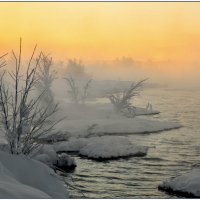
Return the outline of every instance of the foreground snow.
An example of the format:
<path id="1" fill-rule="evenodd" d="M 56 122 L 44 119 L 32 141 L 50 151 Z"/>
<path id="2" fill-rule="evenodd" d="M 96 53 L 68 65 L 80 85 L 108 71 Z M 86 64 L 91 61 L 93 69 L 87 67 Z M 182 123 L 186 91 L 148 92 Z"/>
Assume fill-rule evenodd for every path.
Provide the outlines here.
<path id="1" fill-rule="evenodd" d="M 186 174 L 175 178 L 170 181 L 166 182 L 162 183 L 164 184 L 159 185 L 159 189 L 172 193 L 183 196 L 188 197 L 200 197 L 200 169 L 193 169 L 193 170 Z"/>
<path id="2" fill-rule="evenodd" d="M 146 147 L 136 145 L 131 143 L 127 137 L 113 136 L 101 136 L 103 137 L 82 138 L 70 138 L 69 141 L 55 144 L 54 147 L 57 152 L 70 152 L 74 151 L 79 152 L 79 155 L 94 159 L 113 159 L 121 157 L 136 156 L 143 156 L 147 154 L 147 152 L 148 148 Z"/>
<path id="3" fill-rule="evenodd" d="M 0 198 L 27 198 L 25 199 L 33 198 L 67 198 L 68 194 L 66 193 L 66 189 L 63 183 L 51 168 L 37 161 L 32 160 L 27 158 L 28 157 L 17 155 L 19 156 L 9 154 L 4 152 L 0 151 Z"/>

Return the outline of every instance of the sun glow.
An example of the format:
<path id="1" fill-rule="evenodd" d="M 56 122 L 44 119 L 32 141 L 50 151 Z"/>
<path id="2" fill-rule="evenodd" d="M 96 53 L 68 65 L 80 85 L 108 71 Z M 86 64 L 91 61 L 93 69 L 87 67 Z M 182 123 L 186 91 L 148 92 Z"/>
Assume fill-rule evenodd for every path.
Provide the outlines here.
<path id="1" fill-rule="evenodd" d="M 137 60 L 146 60 L 150 59 L 157 62 L 165 60 L 170 60 L 180 65 L 163 68 L 162 70 L 175 73 L 180 72 L 182 63 L 186 63 L 199 62 L 200 44 L 200 3 L 153 2 L 140 3 L 136 2 L 69 2 L 0 2 L 0 25 L 1 29 L 0 34 L 0 42 L 1 40 L 0 52 L 5 52 L 18 48 L 19 38 L 23 37 L 23 45 L 25 54 L 29 55 L 35 43 L 38 43 L 38 48 L 53 55 L 54 59 L 60 59 L 65 60 L 71 57 L 76 57 L 85 60 L 108 60 L 123 56 L 127 56 Z"/>

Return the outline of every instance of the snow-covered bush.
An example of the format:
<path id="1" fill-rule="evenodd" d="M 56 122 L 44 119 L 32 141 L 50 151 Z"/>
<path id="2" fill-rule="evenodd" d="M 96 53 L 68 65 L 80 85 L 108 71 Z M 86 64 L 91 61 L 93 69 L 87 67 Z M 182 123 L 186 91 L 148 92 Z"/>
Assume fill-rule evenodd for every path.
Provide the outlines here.
<path id="1" fill-rule="evenodd" d="M 83 104 L 85 103 L 86 99 L 87 99 L 89 94 L 89 90 L 91 83 L 92 79 L 87 80 L 77 79 L 76 78 L 71 76 L 72 75 L 68 75 L 65 79 L 68 87 L 68 93 L 72 102 L 76 104 L 82 103 Z"/>
<path id="2" fill-rule="evenodd" d="M 49 56 L 42 53 L 38 63 L 38 71 L 37 73 L 38 81 L 36 85 L 37 90 L 38 88 L 39 94 L 43 93 L 41 97 L 41 101 L 43 104 L 44 105 L 49 104 L 49 112 L 51 112 L 55 105 L 54 99 L 54 95 L 51 89 L 53 81 L 57 78 L 56 77 L 57 72 L 54 70 L 52 70 L 52 57 L 49 57 Z"/>
<path id="3" fill-rule="evenodd" d="M 126 111 L 133 116 L 134 116 L 134 110 L 132 106 L 131 105 L 131 101 L 133 97 L 138 95 L 141 90 L 146 79 L 140 81 L 135 83 L 135 82 L 132 83 L 129 88 L 127 88 L 121 93 L 112 94 L 108 95 L 108 97 L 111 103 L 113 104 L 116 111 L 122 111 L 122 112 Z"/>
<path id="4" fill-rule="evenodd" d="M 76 104 L 80 104 L 80 103 L 84 104 L 89 95 L 89 91 L 91 84 L 92 80 L 90 76 L 90 75 L 85 72 L 85 68 L 81 61 L 77 61 L 76 59 L 69 59 L 68 62 L 66 73 L 66 77 L 64 77 L 64 80 L 65 78 L 68 89 L 68 93 L 70 98 L 72 102 Z"/>
<path id="5" fill-rule="evenodd" d="M 11 154 L 28 154 L 35 148 L 39 145 L 34 141 L 42 135 L 46 134 L 51 131 L 58 121 L 54 122 L 49 119 L 57 110 L 59 106 L 54 105 L 50 113 L 49 110 L 49 106 L 52 106 L 47 104 L 45 107 L 40 104 L 43 93 L 42 93 L 37 97 L 33 98 L 31 95 L 32 91 L 37 83 L 37 71 L 42 54 L 40 52 L 38 59 L 33 64 L 33 59 L 36 49 L 36 45 L 27 66 L 25 74 L 21 74 L 21 68 L 22 64 L 21 57 L 21 38 L 20 41 L 20 47 L 18 57 L 12 50 L 12 54 L 15 62 L 15 70 L 7 73 L 3 71 L 0 76 L 0 113 L 1 131 L 4 133 L 8 143 Z M 11 79 L 11 84 L 6 83 L 10 77 Z M 9 85 L 13 85 L 14 87 L 9 87 Z"/>

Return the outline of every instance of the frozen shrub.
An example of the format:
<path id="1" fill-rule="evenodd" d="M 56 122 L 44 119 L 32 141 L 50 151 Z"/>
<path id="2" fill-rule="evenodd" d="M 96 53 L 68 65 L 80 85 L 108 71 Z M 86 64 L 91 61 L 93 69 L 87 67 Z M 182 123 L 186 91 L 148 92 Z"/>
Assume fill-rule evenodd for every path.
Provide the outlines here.
<path id="1" fill-rule="evenodd" d="M 114 106 L 115 110 L 124 112 L 124 110 L 133 115 L 135 114 L 131 112 L 135 111 L 134 110 L 131 104 L 131 101 L 134 96 L 138 95 L 141 90 L 143 87 L 143 85 L 146 80 L 147 79 L 145 79 L 138 82 L 134 82 L 128 87 L 130 88 L 123 89 L 125 90 L 121 93 L 117 93 L 108 95 L 108 97 L 110 101 Z"/>
<path id="2" fill-rule="evenodd" d="M 43 92 L 38 96 L 34 98 L 31 95 L 31 93 L 37 83 L 37 72 L 42 55 L 40 52 L 38 59 L 33 64 L 33 59 L 36 49 L 36 45 L 27 66 L 26 71 L 23 75 L 21 72 L 21 38 L 20 41 L 20 47 L 18 57 L 12 50 L 12 54 L 15 62 L 15 70 L 7 73 L 3 71 L 0 76 L 0 113 L 1 131 L 5 134 L 9 147 L 10 153 L 15 154 L 28 154 L 40 145 L 35 142 L 40 136 L 49 133 L 53 128 L 59 121 L 51 121 L 50 118 L 57 110 L 58 106 L 55 104 L 49 113 L 49 107 L 48 103 L 44 108 L 40 103 Z M 11 77 L 11 82 L 14 87 L 9 87 L 10 84 L 5 83 Z M 5 66 L 5 61 L 1 65 Z"/>
<path id="3" fill-rule="evenodd" d="M 82 103 L 83 104 L 84 104 L 89 94 L 89 88 L 92 80 L 91 79 L 86 82 L 82 87 L 76 83 L 79 81 L 76 81 L 72 76 L 68 76 L 70 77 L 65 78 L 67 84 L 69 89 L 68 88 L 68 93 L 72 102 L 76 104 Z"/>
<path id="4" fill-rule="evenodd" d="M 41 57 L 36 60 L 40 61 L 38 63 L 38 70 L 37 75 L 38 81 L 36 85 L 37 90 L 38 88 L 39 94 L 43 93 L 41 97 L 41 101 L 43 104 L 44 105 L 49 104 L 49 111 L 50 113 L 55 105 L 54 99 L 54 95 L 51 89 L 53 82 L 56 78 L 56 73 L 58 73 L 54 70 L 52 70 L 52 58 L 45 54 L 41 53 Z"/>

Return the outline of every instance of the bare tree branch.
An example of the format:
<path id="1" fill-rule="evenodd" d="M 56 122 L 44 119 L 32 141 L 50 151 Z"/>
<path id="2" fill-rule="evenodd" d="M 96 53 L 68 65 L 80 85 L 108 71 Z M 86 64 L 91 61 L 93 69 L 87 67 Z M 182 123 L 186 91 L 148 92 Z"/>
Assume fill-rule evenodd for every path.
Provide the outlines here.
<path id="1" fill-rule="evenodd" d="M 1 128 L 5 135 L 7 140 L 12 154 L 29 154 L 35 148 L 39 145 L 35 141 L 41 136 L 51 131 L 54 127 L 60 120 L 51 121 L 51 116 L 53 116 L 58 109 L 58 105 L 57 104 L 53 106 L 50 112 L 49 111 L 50 103 L 45 107 L 41 106 L 41 100 L 44 91 L 35 98 L 33 99 L 31 96 L 31 92 L 34 88 L 38 81 L 37 74 L 37 70 L 40 65 L 40 61 L 44 54 L 40 53 L 34 65 L 32 63 L 33 57 L 34 57 L 37 45 L 35 47 L 29 60 L 26 71 L 25 76 L 25 80 L 22 80 L 24 76 L 20 75 L 22 51 L 22 41 L 20 38 L 20 44 L 18 57 L 13 50 L 12 52 L 15 62 L 15 72 L 7 72 L 11 79 L 14 83 L 14 91 L 9 88 L 5 82 L 6 74 L 5 70 L 0 76 L 0 119 L 3 126 Z M 8 54 L 1 56 L 0 59 L 5 57 L 4 56 Z M 0 66 L 2 66 L 1 63 L 0 61 Z"/>

